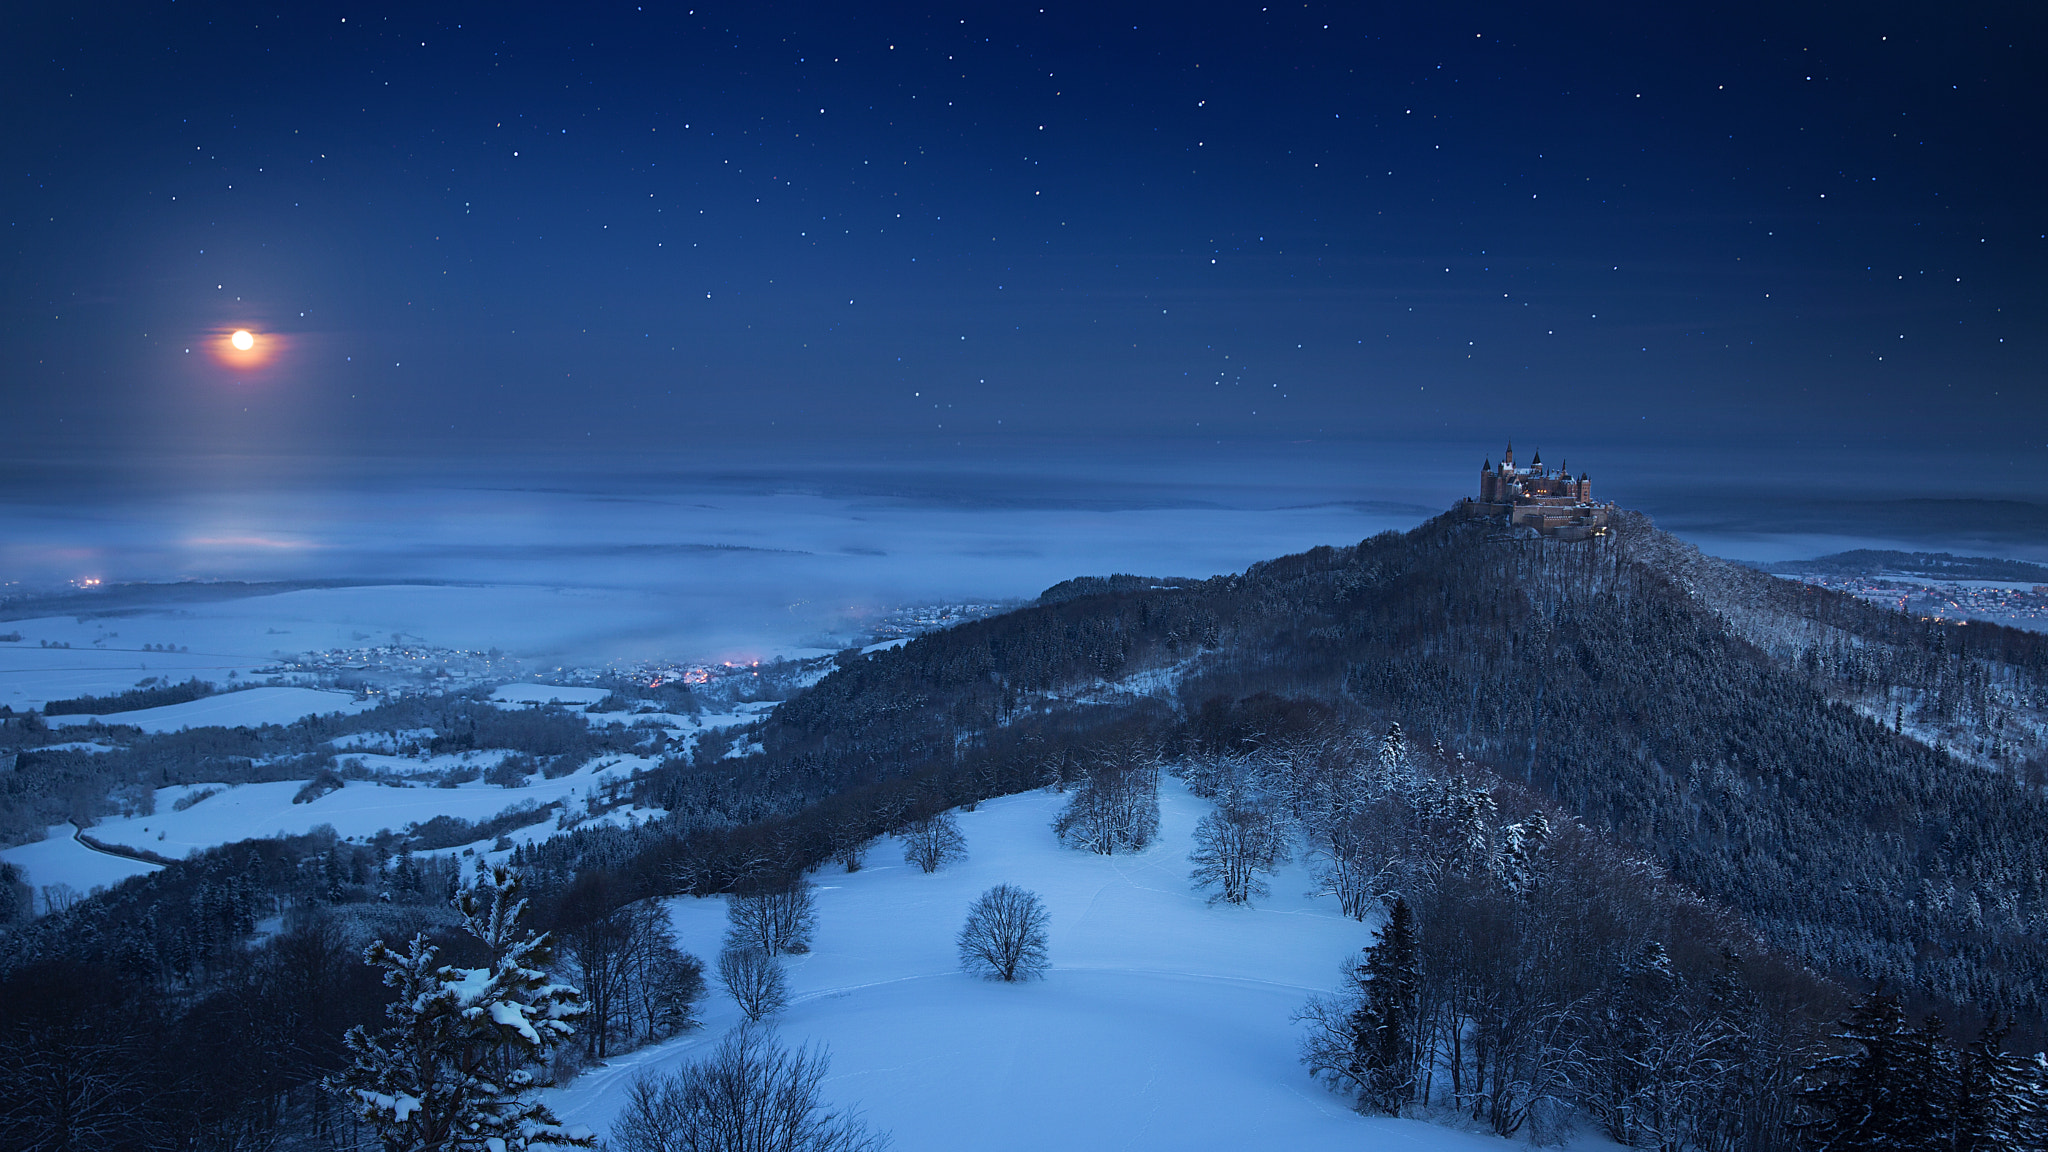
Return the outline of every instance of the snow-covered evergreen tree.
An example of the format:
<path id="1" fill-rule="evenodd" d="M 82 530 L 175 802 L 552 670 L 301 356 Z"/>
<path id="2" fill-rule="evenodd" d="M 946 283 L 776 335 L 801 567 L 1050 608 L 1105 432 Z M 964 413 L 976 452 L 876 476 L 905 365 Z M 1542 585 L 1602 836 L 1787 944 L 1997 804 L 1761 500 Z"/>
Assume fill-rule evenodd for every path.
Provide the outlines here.
<path id="1" fill-rule="evenodd" d="M 1901 1048 L 1901 1116 L 1892 1133 L 1894 1146 L 1906 1148 L 1948 1148 L 1954 1129 L 1954 1110 L 1958 1055 L 1944 1038 L 1944 1022 L 1931 1014 L 1917 1027 L 1905 1031 Z"/>
<path id="2" fill-rule="evenodd" d="M 2004 1052 L 2003 1041 L 2013 1027 L 2011 1020 L 1986 1022 L 1973 1043 L 1959 1055 L 1952 1108 L 1956 1152 L 1983 1152 L 2040 1146 L 2038 1140 L 2029 1143 L 2027 1105 L 2031 1087 L 2031 1063 Z"/>
<path id="3" fill-rule="evenodd" d="M 1914 1129 L 1922 1095 L 1940 1090 L 1940 1084 L 1911 1079 L 1925 1062 L 1917 1056 L 1918 1035 L 1907 1026 L 1900 999 L 1880 988 L 1859 1001 L 1844 1019 L 1835 1038 L 1845 1049 L 1809 1070 L 1812 1081 L 1801 1095 L 1810 1119 L 1800 1127 L 1808 1148 L 1829 1152 L 1882 1152 L 1929 1147 Z"/>
<path id="4" fill-rule="evenodd" d="M 1360 1066 L 1361 1102 L 1376 1111 L 1396 1114 L 1413 1098 L 1418 1027 L 1419 949 L 1413 915 L 1405 900 L 1396 899 L 1375 943 L 1369 948 L 1354 977 L 1359 991 L 1359 1003 L 1353 1013 L 1354 1057 Z"/>
<path id="5" fill-rule="evenodd" d="M 1410 755 L 1411 749 L 1401 725 L 1394 721 L 1383 736 L 1374 767 L 1373 785 L 1376 792 L 1398 792 L 1408 789 L 1413 783 Z"/>
<path id="6" fill-rule="evenodd" d="M 1503 831 L 1505 840 L 1496 863 L 1497 872 L 1504 886 L 1512 891 L 1525 896 L 1539 884 L 1544 850 L 1553 836 L 1553 830 L 1546 816 L 1539 811 L 1524 821 L 1509 825 Z"/>
<path id="7" fill-rule="evenodd" d="M 1396 1114 L 1415 1099 L 1421 1034 L 1420 1006 L 1421 974 L 1420 944 L 1412 911 L 1405 900 L 1396 899 L 1376 941 L 1347 973 L 1348 993 L 1341 998 L 1313 997 L 1296 1018 L 1312 1025 L 1301 1055 L 1311 1074 L 1356 1097 L 1360 1110 Z"/>
<path id="8" fill-rule="evenodd" d="M 359 1025 L 344 1037 L 354 1063 L 327 1084 L 347 1097 L 390 1149 L 408 1152 L 523 1152 L 534 1147 L 594 1147 L 594 1134 L 564 1128 L 546 1105 L 530 1098 L 535 1086 L 532 1070 L 574 1032 L 573 1021 L 585 1011 L 578 990 L 552 981 L 545 970 L 552 958 L 548 938 L 518 927 L 525 905 L 518 876 L 506 866 L 479 863 L 477 877 L 454 899 L 465 928 L 490 950 L 488 967 L 460 968 L 437 964 L 438 950 L 417 934 L 403 953 L 376 941 L 365 953 L 365 962 L 385 969 L 384 981 L 398 993 L 386 1010 L 394 1024 L 375 1036 Z"/>

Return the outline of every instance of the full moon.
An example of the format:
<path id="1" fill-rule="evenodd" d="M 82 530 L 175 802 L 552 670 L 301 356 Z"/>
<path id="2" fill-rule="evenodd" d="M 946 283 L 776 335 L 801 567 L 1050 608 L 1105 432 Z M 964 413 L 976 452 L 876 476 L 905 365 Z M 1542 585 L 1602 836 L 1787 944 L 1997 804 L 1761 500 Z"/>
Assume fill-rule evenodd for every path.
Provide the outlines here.
<path id="1" fill-rule="evenodd" d="M 230 341 L 235 348 L 241 351 L 247 351 L 251 349 L 255 341 L 253 335 L 246 330 L 237 330 L 232 334 Z"/>

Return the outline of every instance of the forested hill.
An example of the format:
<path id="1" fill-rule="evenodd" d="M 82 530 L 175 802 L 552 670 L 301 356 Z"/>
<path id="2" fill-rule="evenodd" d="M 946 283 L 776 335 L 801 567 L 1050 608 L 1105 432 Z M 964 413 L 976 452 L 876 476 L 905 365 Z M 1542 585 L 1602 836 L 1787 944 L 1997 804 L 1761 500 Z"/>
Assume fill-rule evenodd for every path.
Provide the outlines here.
<path id="1" fill-rule="evenodd" d="M 1133 731 L 1173 748 L 1252 746 L 1335 726 L 1400 721 L 1419 744 L 1435 741 L 1528 784 L 1705 895 L 1740 910 L 1769 941 L 1854 984 L 1880 976 L 1954 1005 L 2010 1008 L 2038 1026 L 2048 985 L 2048 804 L 2041 796 L 2041 719 L 2048 697 L 2048 638 L 1994 627 L 1925 622 L 1707 558 L 1630 513 L 1608 539 L 1565 544 L 1446 517 L 1345 548 L 1323 547 L 1208 581 L 1068 583 L 1034 607 L 927 636 L 896 650 L 856 657 L 750 734 L 751 755 L 681 767 L 662 787 L 681 822 L 703 828 L 810 806 L 816 834 L 830 839 L 835 805 L 850 837 L 887 824 L 907 805 L 952 802 L 1041 782 L 1088 741 Z"/>

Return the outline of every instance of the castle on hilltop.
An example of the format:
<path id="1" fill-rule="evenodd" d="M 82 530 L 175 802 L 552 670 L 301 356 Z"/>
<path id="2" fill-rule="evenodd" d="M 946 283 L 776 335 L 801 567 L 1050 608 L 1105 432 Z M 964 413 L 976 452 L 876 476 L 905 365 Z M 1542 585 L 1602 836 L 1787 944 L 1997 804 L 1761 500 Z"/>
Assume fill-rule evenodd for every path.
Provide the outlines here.
<path id="1" fill-rule="evenodd" d="M 1546 469 L 1537 451 L 1526 468 L 1516 465 L 1511 442 L 1497 468 L 1490 459 L 1482 465 L 1478 498 L 1461 499 L 1458 510 L 1473 518 L 1504 518 L 1510 526 L 1531 528 L 1540 534 L 1564 540 L 1582 540 L 1605 534 L 1614 506 L 1611 502 L 1597 504 L 1592 501 L 1590 480 L 1583 471 L 1575 480 L 1566 468 Z"/>

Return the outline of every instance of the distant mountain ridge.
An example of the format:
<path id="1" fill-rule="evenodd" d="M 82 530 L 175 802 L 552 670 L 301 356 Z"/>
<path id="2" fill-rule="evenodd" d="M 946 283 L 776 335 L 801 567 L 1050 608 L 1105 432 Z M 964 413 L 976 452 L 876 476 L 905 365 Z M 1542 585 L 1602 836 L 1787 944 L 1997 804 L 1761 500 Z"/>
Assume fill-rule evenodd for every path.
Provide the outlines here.
<path id="1" fill-rule="evenodd" d="M 2004 558 L 1890 550 L 1856 549 L 1806 560 L 1786 561 L 1757 565 L 1764 571 L 1788 575 L 1869 576 L 1893 575 L 1940 581 L 1982 580 L 2048 584 L 2048 565 Z"/>
<path id="2" fill-rule="evenodd" d="M 390 586 L 446 586 L 449 580 L 336 578 L 254 582 L 235 580 L 118 583 L 74 591 L 36 593 L 0 598 L 0 621 L 67 615 L 83 617 L 117 616 L 164 605 L 212 603 L 301 591 Z"/>

